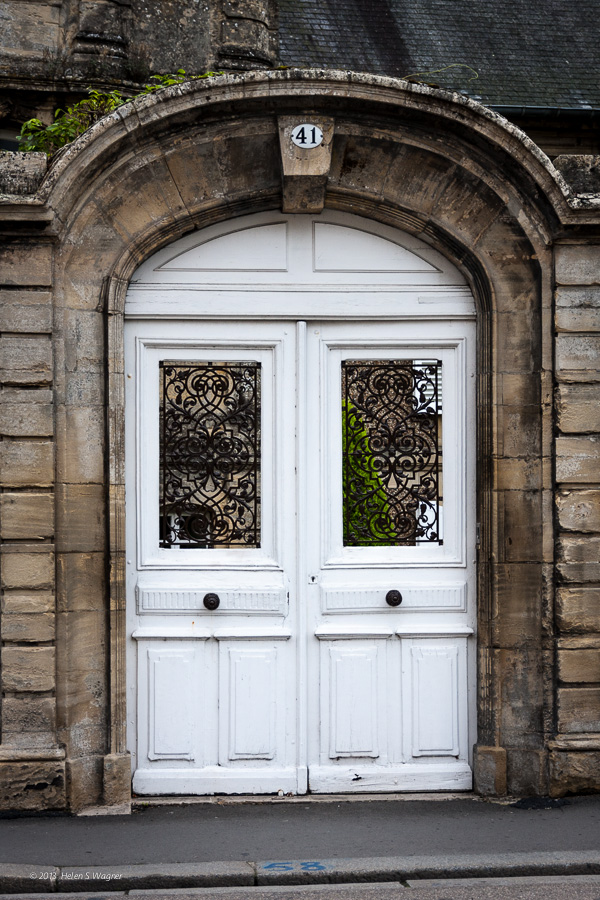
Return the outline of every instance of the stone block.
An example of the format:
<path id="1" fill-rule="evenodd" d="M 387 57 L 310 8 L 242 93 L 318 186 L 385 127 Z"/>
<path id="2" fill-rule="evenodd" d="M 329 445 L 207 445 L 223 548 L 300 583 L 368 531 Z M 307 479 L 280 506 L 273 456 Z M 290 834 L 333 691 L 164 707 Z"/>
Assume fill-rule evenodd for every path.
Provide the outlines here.
<path id="1" fill-rule="evenodd" d="M 559 536 L 557 543 L 557 569 L 563 581 L 573 583 L 600 582 L 600 537 L 592 534 L 587 535 L 571 534 L 566 533 Z"/>
<path id="2" fill-rule="evenodd" d="M 509 562 L 520 562 L 535 561 L 540 559 L 542 540 L 542 493 L 537 491 L 529 491 L 507 490 L 497 496 L 504 509 L 504 561 Z"/>
<path id="3" fill-rule="evenodd" d="M 555 252 L 555 277 L 558 285 L 594 285 L 600 283 L 600 245 L 584 244 L 586 245 L 557 245 Z"/>
<path id="4" fill-rule="evenodd" d="M 600 792 L 600 751 L 568 751 L 552 750 L 549 756 L 550 796 L 559 797 L 568 794 L 582 794 L 594 792 Z"/>
<path id="5" fill-rule="evenodd" d="M 503 373 L 499 378 L 501 389 L 501 402 L 504 407 L 512 408 L 532 407 L 535 411 L 539 406 L 541 398 L 541 382 L 539 378 L 530 374 Z"/>
<path id="6" fill-rule="evenodd" d="M 38 697 L 25 694 L 21 696 L 8 696 L 3 699 L 2 708 L 2 720 L 3 738 L 9 733 L 18 733 L 29 734 L 54 732 L 56 727 L 56 699 L 49 697 Z"/>
<path id="7" fill-rule="evenodd" d="M 104 486 L 100 484 L 63 484 L 57 486 L 56 497 L 56 549 L 62 552 L 91 552 L 101 550 L 105 547 L 106 539 L 105 516 L 106 499 Z"/>
<path id="8" fill-rule="evenodd" d="M 58 583 L 57 606 L 58 611 L 79 610 L 96 610 L 102 606 L 106 593 L 106 558 L 104 553 L 71 553 L 58 553 L 57 559 Z"/>
<path id="9" fill-rule="evenodd" d="M 73 372 L 68 374 L 65 387 L 65 401 L 68 406 L 80 406 L 84 407 L 103 406 L 105 390 L 105 384 L 103 373 L 100 369 L 95 371 L 89 371 Z"/>
<path id="10" fill-rule="evenodd" d="M 558 417 L 558 426 L 563 433 L 579 433 L 600 432 L 600 404 L 598 400 L 599 389 L 597 384 L 558 384 L 556 398 L 556 405 Z"/>
<path id="11" fill-rule="evenodd" d="M 600 331 L 600 287 L 563 287 L 556 290 L 555 324 L 558 331 L 571 332 L 595 332 Z"/>
<path id="12" fill-rule="evenodd" d="M 54 444 L 48 441 L 6 440 L 0 443 L 0 483 L 6 487 L 43 487 L 52 486 L 54 479 Z"/>
<path id="13" fill-rule="evenodd" d="M 2 690 L 7 691 L 17 691 L 38 692 L 55 690 L 55 652 L 54 647 L 36 647 L 4 646 L 1 651 L 2 657 Z"/>
<path id="14" fill-rule="evenodd" d="M 573 733 L 600 732 L 600 687 L 589 687 L 564 687 L 558 689 L 558 730 L 562 733 Z"/>
<path id="15" fill-rule="evenodd" d="M 561 530 L 583 532 L 600 532 L 600 490 L 582 490 L 557 493 L 556 502 L 559 526 Z"/>
<path id="16" fill-rule="evenodd" d="M 52 589 L 54 585 L 54 552 L 40 548 L 33 549 L 30 545 L 18 545 L 14 548 L 9 545 L 4 545 L 2 558 L 1 581 L 3 589 L 20 589 L 24 588 L 43 589 Z"/>
<path id="17" fill-rule="evenodd" d="M 0 192 L 11 195 L 15 195 L 35 193 L 41 182 L 46 172 L 48 164 L 48 156 L 42 152 L 4 152 L 0 158 Z M 15 25 L 16 20 L 10 24 Z"/>
<path id="18" fill-rule="evenodd" d="M 566 633 L 593 633 L 600 632 L 600 587 L 595 586 L 585 587 L 562 587 L 557 590 L 556 597 L 556 607 L 557 623 L 560 630 Z"/>
<path id="19" fill-rule="evenodd" d="M 131 757 L 129 753 L 109 754 L 104 758 L 103 801 L 106 806 L 121 806 L 131 802 Z"/>
<path id="20" fill-rule="evenodd" d="M 105 356 L 105 329 L 103 313 L 96 310 L 67 309 L 63 310 L 63 322 L 65 333 L 64 346 L 66 371 L 95 371 L 103 365 Z"/>
<path id="21" fill-rule="evenodd" d="M 0 762 L 0 809 L 11 810 L 47 810 L 62 809 L 66 808 L 65 783 L 65 763 L 59 760 L 40 760 L 36 761 Z"/>
<path id="22" fill-rule="evenodd" d="M 25 290 L 0 291 L 0 332 L 33 333 L 50 333 L 52 329 L 52 296 L 50 292 Z"/>
<path id="23" fill-rule="evenodd" d="M 600 435 L 591 435 L 589 436 L 565 437 L 559 436 L 556 440 L 556 477 L 559 484 L 597 483 L 600 478 Z"/>
<path id="24" fill-rule="evenodd" d="M 68 759 L 66 768 L 67 778 L 67 793 L 70 811 L 76 812 L 91 806 L 99 806 L 102 802 L 103 778 L 103 756 L 98 754 Z"/>
<path id="25" fill-rule="evenodd" d="M 600 191 L 600 157 L 597 155 L 564 153 L 554 158 L 553 163 L 576 194 L 584 195 L 589 194 L 597 195 Z"/>
<path id="26" fill-rule="evenodd" d="M 497 586 L 495 605 L 493 612 L 492 628 L 493 642 L 495 647 L 516 647 L 538 642 L 539 638 L 542 606 L 542 573 L 540 565 L 531 563 L 507 563 L 496 566 L 495 578 Z"/>
<path id="27" fill-rule="evenodd" d="M 18 614 L 41 613 L 53 612 L 55 607 L 55 598 L 53 592 L 40 590 L 34 591 L 4 590 L 0 603 L 2 612 L 8 614 Z"/>
<path id="28" fill-rule="evenodd" d="M 85 407 L 65 406 L 57 416 L 57 441 L 60 445 L 57 463 L 57 479 L 70 484 L 101 483 L 104 479 L 105 457 L 104 453 L 105 419 L 105 412 L 101 406 Z"/>
<path id="29" fill-rule="evenodd" d="M 587 381 L 598 380 L 600 376 L 600 334 L 575 334 L 559 333 L 556 338 L 556 366 L 557 378 L 561 379 L 573 372 L 580 372 L 585 373 Z"/>
<path id="30" fill-rule="evenodd" d="M 474 786 L 477 793 L 483 796 L 504 796 L 507 791 L 507 759 L 506 750 L 501 747 L 476 745 L 474 749 Z"/>
<path id="31" fill-rule="evenodd" d="M 494 669 L 500 685 L 500 702 L 499 715 L 501 740 L 506 748 L 528 750 L 539 749 L 542 739 L 543 686 L 541 671 L 541 654 L 537 648 L 517 648 L 494 650 Z"/>
<path id="32" fill-rule="evenodd" d="M 3 282 L 5 286 L 52 287 L 52 248 L 50 244 L 36 244 L 29 239 L 26 243 L 5 243 L 0 249 L 0 269 L 3 273 Z"/>
<path id="33" fill-rule="evenodd" d="M 53 641 L 55 636 L 55 622 L 53 613 L 42 613 L 8 614 L 4 613 L 2 620 L 2 640 L 7 643 L 16 642 L 46 642 Z"/>
<path id="34" fill-rule="evenodd" d="M 547 753 L 543 750 L 532 749 L 526 750 L 508 748 L 507 753 L 507 791 L 510 795 L 519 797 L 528 796 L 542 796 L 547 795 L 548 787 L 547 762 Z"/>
<path id="35" fill-rule="evenodd" d="M 527 374 L 537 378 L 541 360 L 541 349 L 536 336 L 539 327 L 535 321 L 531 320 L 531 327 L 527 329 L 522 328 L 523 314 L 516 311 L 496 314 L 497 338 L 497 354 L 501 374 Z"/>
<path id="36" fill-rule="evenodd" d="M 46 389 L 28 390 L 24 388 L 6 388 L 0 392 L 0 433 L 5 436 L 20 437 L 45 437 L 53 435 L 53 403 L 52 392 Z"/>
<path id="37" fill-rule="evenodd" d="M 600 683 L 600 648 L 559 649 L 557 655 L 559 680 L 565 683 L 582 683 L 592 684 L 596 682 Z"/>
<path id="38" fill-rule="evenodd" d="M 54 535 L 54 495 L 47 493 L 5 493 L 0 496 L 0 534 L 3 540 L 42 540 Z"/>
<path id="39" fill-rule="evenodd" d="M 497 488 L 500 492 L 509 491 L 523 492 L 538 491 L 542 488 L 542 467 L 539 459 L 519 459 L 501 458 L 494 461 L 496 472 L 496 482 Z"/>
<path id="40" fill-rule="evenodd" d="M 27 334 L 17 335 L 11 334 L 0 337 L 0 366 L 3 384 L 14 384 L 43 385 L 51 383 L 53 374 L 52 351 L 52 345 L 48 335 L 35 335 Z"/>
<path id="41" fill-rule="evenodd" d="M 538 407 L 519 407 L 501 406 L 498 411 L 499 443 L 502 455 L 506 457 L 519 457 L 530 458 L 539 456 L 541 435 L 541 415 Z"/>
<path id="42" fill-rule="evenodd" d="M 318 147 L 311 149 L 304 149 L 295 145 L 291 137 L 293 129 L 303 120 L 299 116 L 285 116 L 279 118 L 278 122 L 283 178 L 283 193 L 282 208 L 284 212 L 295 213 L 318 213 L 323 209 L 325 200 L 325 189 L 330 167 L 334 126 L 333 120 L 319 116 L 309 116 L 310 122 L 321 128 L 323 135 L 322 143 Z"/>

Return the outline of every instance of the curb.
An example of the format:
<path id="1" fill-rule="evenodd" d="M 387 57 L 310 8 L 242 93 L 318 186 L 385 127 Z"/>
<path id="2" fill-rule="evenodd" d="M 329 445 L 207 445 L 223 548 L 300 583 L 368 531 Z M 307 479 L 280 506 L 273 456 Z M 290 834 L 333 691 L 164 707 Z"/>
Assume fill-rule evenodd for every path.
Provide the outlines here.
<path id="1" fill-rule="evenodd" d="M 62 893 L 142 891 L 161 889 L 345 883 L 402 882 L 409 880 L 437 879 L 589 875 L 600 874 L 600 851 L 562 852 L 545 852 L 476 855 L 389 857 L 341 860 L 293 861 L 224 862 L 82 867 L 64 867 L 12 864 L 0 864 L 0 894 Z"/>

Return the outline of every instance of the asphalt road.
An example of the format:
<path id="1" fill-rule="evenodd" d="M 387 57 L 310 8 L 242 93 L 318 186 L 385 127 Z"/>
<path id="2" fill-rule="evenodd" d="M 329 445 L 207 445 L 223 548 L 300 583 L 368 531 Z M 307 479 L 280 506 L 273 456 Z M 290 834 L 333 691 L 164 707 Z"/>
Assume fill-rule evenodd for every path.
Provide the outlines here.
<path id="1" fill-rule="evenodd" d="M 239 860 L 295 860 L 342 859 L 376 857 L 551 851 L 600 851 L 600 795 L 572 798 L 550 809 L 527 809 L 485 802 L 477 799 L 334 802 L 325 803 L 287 802 L 239 804 L 229 801 L 183 806 L 163 806 L 140 809 L 129 816 L 0 818 L 0 863 L 26 863 L 61 866 L 116 865 L 155 863 L 194 863 Z"/>

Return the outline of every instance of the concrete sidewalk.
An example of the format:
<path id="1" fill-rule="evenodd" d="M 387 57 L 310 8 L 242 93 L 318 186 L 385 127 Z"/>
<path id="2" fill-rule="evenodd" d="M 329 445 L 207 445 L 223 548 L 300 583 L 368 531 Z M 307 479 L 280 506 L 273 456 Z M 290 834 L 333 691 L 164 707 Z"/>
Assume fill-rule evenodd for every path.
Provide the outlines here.
<path id="1" fill-rule="evenodd" d="M 131 816 L 73 817 L 52 816 L 0 818 L 0 893 L 111 891 L 278 884 L 404 882 L 408 879 L 600 874 L 600 795 L 544 803 L 491 803 L 469 796 L 446 799 L 414 799 L 399 797 L 250 800 L 217 799 L 180 805 L 147 805 L 136 808 Z"/>

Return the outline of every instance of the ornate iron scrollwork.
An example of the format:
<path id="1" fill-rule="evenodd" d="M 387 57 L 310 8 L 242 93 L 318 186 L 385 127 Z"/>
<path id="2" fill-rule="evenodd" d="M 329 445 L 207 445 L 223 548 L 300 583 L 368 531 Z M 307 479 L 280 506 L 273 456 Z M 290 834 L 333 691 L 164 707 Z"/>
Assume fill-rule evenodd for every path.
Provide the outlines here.
<path id="1" fill-rule="evenodd" d="M 441 360 L 405 360 L 379 361 L 346 360 L 342 364 L 343 453 L 343 532 L 345 546 L 398 546 L 422 543 L 442 543 L 440 532 L 441 480 Z"/>
<path id="2" fill-rule="evenodd" d="M 162 361 L 161 366 L 161 385 L 160 546 L 171 548 L 260 547 L 260 362 L 176 362 Z"/>

